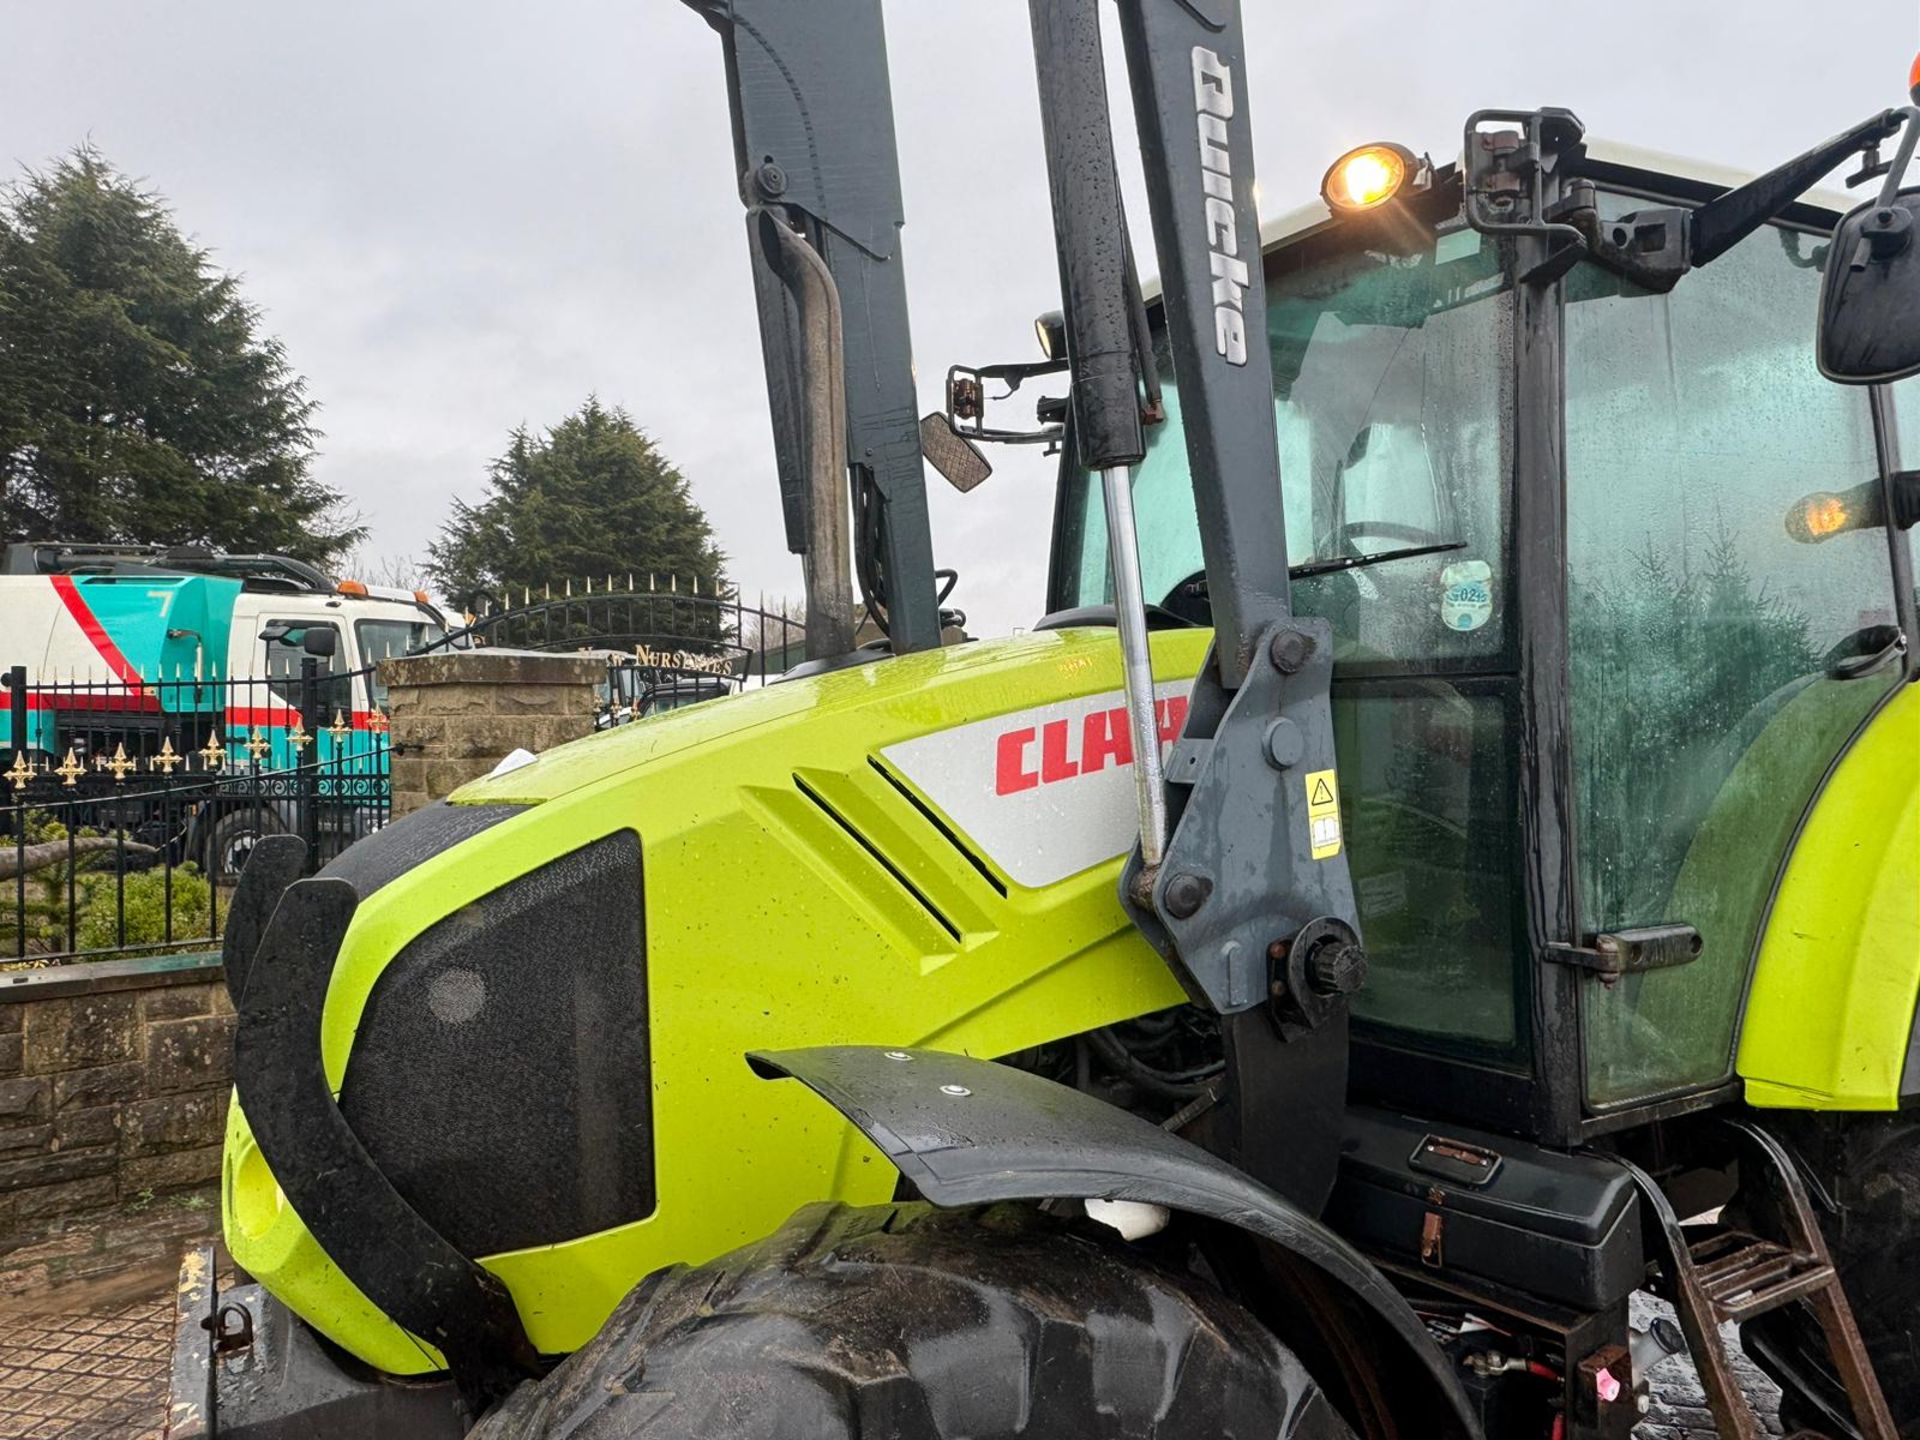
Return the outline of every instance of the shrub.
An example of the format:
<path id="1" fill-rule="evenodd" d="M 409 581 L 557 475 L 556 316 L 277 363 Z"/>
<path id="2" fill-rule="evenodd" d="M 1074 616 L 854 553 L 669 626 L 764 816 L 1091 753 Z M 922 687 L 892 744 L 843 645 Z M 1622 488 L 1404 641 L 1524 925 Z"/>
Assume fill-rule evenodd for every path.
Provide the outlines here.
<path id="1" fill-rule="evenodd" d="M 167 874 L 159 869 L 126 874 L 124 878 L 125 942 L 126 949 L 163 946 L 167 940 Z M 114 874 L 87 874 L 79 878 L 85 892 L 76 926 L 77 948 L 82 951 L 117 948 L 122 945 Z M 172 939 L 177 942 L 210 935 L 211 891 L 208 881 L 196 866 L 188 862 L 172 871 Z"/>

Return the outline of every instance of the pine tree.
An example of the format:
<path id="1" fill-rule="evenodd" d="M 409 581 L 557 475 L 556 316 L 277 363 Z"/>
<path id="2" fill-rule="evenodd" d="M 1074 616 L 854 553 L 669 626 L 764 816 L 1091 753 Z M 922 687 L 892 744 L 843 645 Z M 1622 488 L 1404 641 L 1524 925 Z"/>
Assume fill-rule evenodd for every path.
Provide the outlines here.
<path id="1" fill-rule="evenodd" d="M 324 563 L 365 533 L 340 513 L 339 495 L 311 476 L 315 407 L 277 340 L 259 333 L 259 313 L 242 297 L 237 279 L 214 269 L 206 252 L 183 237 L 160 197 L 118 173 L 91 147 L 82 147 L 44 172 L 31 171 L 0 193 L 0 525 L 11 537 L 109 543 L 201 544 L 234 551 L 270 551 Z"/>
<path id="2" fill-rule="evenodd" d="M 687 480 L 625 412 L 589 397 L 580 409 L 540 435 L 521 425 L 511 434 L 506 452 L 490 465 L 485 496 L 475 505 L 456 498 L 438 540 L 429 545 L 429 571 L 451 596 L 461 599 L 482 591 L 503 599 L 564 582 L 653 574 L 710 588 L 719 580 L 724 563 L 705 513 L 692 498 Z"/>

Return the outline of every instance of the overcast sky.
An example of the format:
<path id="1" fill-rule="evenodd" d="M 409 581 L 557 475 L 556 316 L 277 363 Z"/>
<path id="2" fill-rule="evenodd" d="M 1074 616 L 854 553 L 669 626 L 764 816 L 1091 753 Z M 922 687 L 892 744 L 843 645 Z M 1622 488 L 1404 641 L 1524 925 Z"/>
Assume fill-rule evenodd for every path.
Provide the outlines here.
<path id="1" fill-rule="evenodd" d="M 320 476 L 347 495 L 373 528 L 373 554 L 420 556 L 455 494 L 473 499 L 512 426 L 553 424 L 591 392 L 629 409 L 688 475 L 746 592 L 798 593 L 798 564 L 784 552 L 717 37 L 678 0 L 330 0 L 325 5 L 228 0 L 0 0 L 0 157 L 37 164 L 89 138 L 109 159 L 170 197 L 180 223 L 234 270 L 322 404 Z M 1267 214 L 1311 199 L 1327 162 L 1353 143 L 1388 137 L 1451 160 L 1469 109 L 1554 104 L 1575 108 L 1596 135 L 1761 169 L 1894 102 L 1920 38 L 1920 0 L 1861 0 L 1820 10 L 1782 0 L 1614 0 L 1606 5 L 1244 1 L 1257 156 Z M 888 0 L 887 15 L 907 207 L 906 258 L 924 410 L 933 407 L 948 363 L 1032 358 L 1031 316 L 1058 305 L 1025 0 Z M 964 499 L 933 475 L 936 556 L 963 575 L 957 597 L 981 634 L 1030 623 L 1041 611 L 1052 466 L 1002 451 L 997 476 Z M 1135 158 L 1122 147 L 1134 216 L 1145 219 Z"/>

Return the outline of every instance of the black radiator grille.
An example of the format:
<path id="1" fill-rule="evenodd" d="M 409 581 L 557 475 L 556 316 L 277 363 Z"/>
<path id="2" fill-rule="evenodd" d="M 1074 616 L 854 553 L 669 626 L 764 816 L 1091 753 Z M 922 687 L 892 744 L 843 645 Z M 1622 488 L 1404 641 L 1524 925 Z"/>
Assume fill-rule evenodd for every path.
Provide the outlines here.
<path id="1" fill-rule="evenodd" d="M 624 830 L 552 861 L 444 918 L 407 945 L 386 968 L 367 999 L 339 1099 L 349 1123 L 397 1190 L 460 1251 L 475 1257 L 573 1238 L 643 1218 L 654 1206 L 649 1039 L 640 851 L 636 835 Z"/>

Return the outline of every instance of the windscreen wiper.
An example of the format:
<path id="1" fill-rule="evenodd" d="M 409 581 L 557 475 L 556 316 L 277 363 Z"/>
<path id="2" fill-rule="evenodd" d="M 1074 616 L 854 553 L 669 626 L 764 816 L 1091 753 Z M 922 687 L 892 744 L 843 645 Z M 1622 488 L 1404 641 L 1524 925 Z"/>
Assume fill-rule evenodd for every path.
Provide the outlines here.
<path id="1" fill-rule="evenodd" d="M 1312 559 L 1289 567 L 1289 578 L 1294 580 L 1371 566 L 1384 562 L 1466 549 L 1466 541 L 1456 541 L 1409 547 L 1364 555 Z"/>

